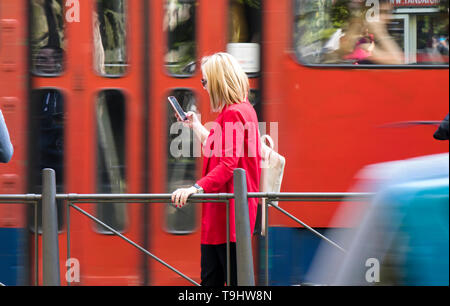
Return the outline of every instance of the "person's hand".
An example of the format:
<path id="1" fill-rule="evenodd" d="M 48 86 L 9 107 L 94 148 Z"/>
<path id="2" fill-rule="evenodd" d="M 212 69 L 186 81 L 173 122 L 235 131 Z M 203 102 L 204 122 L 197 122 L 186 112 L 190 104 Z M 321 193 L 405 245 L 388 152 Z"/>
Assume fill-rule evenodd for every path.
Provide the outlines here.
<path id="1" fill-rule="evenodd" d="M 185 188 L 181 188 L 174 191 L 171 198 L 176 207 L 180 208 L 184 206 L 186 203 L 189 196 L 198 192 L 198 189 L 192 186 L 193 187 Z"/>
<path id="2" fill-rule="evenodd" d="M 201 125 L 201 123 L 196 113 L 191 111 L 190 111 L 186 113 L 186 115 L 187 119 L 183 121 L 175 111 L 175 115 L 177 119 L 177 121 L 182 122 L 185 127 L 193 128 L 198 125 Z"/>
<path id="3" fill-rule="evenodd" d="M 368 22 L 368 29 L 370 33 L 374 34 L 376 38 L 380 39 L 380 36 L 391 36 L 388 32 L 388 24 L 392 19 L 391 20 L 392 12 L 392 8 L 390 4 L 385 4 L 380 7 L 378 21 L 374 21 Z"/>
<path id="4" fill-rule="evenodd" d="M 177 118 L 178 122 L 182 122 L 183 126 L 186 127 L 191 128 L 202 144 L 205 141 L 209 134 L 209 132 L 201 123 L 201 122 L 198 117 L 197 113 L 190 111 L 186 113 L 187 119 L 183 121 L 178 115 L 175 111 L 175 117 Z"/>

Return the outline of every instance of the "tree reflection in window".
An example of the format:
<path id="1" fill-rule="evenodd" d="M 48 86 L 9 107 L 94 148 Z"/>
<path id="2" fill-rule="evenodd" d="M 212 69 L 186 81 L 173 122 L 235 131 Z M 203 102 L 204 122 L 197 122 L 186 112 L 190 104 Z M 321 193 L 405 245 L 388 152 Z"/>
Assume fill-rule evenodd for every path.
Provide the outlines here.
<path id="1" fill-rule="evenodd" d="M 97 0 L 97 13 L 93 13 L 93 30 L 94 44 L 93 48 L 94 62 L 94 67 L 97 72 L 102 75 L 113 76 L 121 76 L 126 72 L 127 64 L 126 31 L 126 1 L 122 0 Z"/>
<path id="2" fill-rule="evenodd" d="M 198 1 L 194 0 L 166 0 L 165 13 L 163 24 L 163 27 L 167 34 L 167 47 L 165 57 L 165 65 L 169 74 L 176 76 L 189 76 L 195 73 L 196 65 L 196 10 Z"/>
<path id="3" fill-rule="evenodd" d="M 229 0 L 229 19 L 228 42 L 233 43 L 260 43 L 261 35 L 261 0 Z"/>
<path id="4" fill-rule="evenodd" d="M 126 184 L 125 177 L 126 173 L 125 162 L 125 123 L 126 116 L 125 99 L 122 93 L 117 90 L 105 90 L 98 95 L 96 106 L 97 136 L 97 193 L 126 193 Z M 110 226 L 119 231 L 124 231 L 126 227 L 127 217 L 126 204 L 122 203 L 99 203 L 97 206 L 97 214 L 98 218 Z M 103 233 L 111 233 L 98 224 L 97 229 Z"/>

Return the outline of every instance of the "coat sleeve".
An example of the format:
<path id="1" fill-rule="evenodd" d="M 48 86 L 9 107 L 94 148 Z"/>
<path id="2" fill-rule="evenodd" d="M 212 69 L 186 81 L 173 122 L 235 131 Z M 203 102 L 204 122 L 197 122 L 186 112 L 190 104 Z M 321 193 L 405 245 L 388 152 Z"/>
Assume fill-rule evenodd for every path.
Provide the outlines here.
<path id="1" fill-rule="evenodd" d="M 0 109 L 0 161 L 1 163 L 5 163 L 9 162 L 13 154 L 13 147 L 11 143 L 7 127 L 2 113 Z"/>
<path id="2" fill-rule="evenodd" d="M 224 115 L 223 123 L 221 126 L 221 137 L 217 137 L 216 140 L 221 139 L 223 143 L 219 144 L 215 143 L 215 146 L 219 145 L 221 149 L 216 152 L 220 154 L 220 161 L 209 173 L 198 181 L 197 184 L 201 186 L 206 193 L 215 193 L 223 190 L 223 186 L 233 177 L 233 171 L 238 167 L 239 158 L 243 156 L 244 144 L 244 120 L 241 114 L 235 110 L 229 110 Z"/>

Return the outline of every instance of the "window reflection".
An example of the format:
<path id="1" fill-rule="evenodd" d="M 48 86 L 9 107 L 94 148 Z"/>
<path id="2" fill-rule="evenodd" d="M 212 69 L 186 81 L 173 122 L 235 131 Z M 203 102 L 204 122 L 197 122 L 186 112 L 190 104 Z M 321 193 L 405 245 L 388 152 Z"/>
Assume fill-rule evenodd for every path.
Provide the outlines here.
<path id="1" fill-rule="evenodd" d="M 188 76 L 194 74 L 196 67 L 196 9 L 198 1 L 194 0 L 166 0 L 165 13 L 163 24 L 164 31 L 167 31 L 167 48 L 165 56 L 165 63 L 167 71 L 172 75 L 179 76 Z"/>
<path id="2" fill-rule="evenodd" d="M 417 62 L 420 63 L 436 64 L 449 62 L 449 56 L 448 15 L 441 12 L 440 14 L 420 15 L 417 16 Z"/>
<path id="3" fill-rule="evenodd" d="M 32 70 L 35 74 L 42 75 L 57 75 L 63 72 L 64 38 L 64 6 L 62 0 L 31 0 L 31 43 L 32 65 Z"/>
<path id="4" fill-rule="evenodd" d="M 94 68 L 96 72 L 102 75 L 115 76 L 122 76 L 126 71 L 127 66 L 126 39 L 126 23 L 125 6 L 126 2 L 123 0 L 97 0 L 97 11 L 93 15 L 93 30 L 94 44 L 93 48 L 94 62 Z"/>
<path id="5" fill-rule="evenodd" d="M 117 90 L 105 90 L 98 95 L 96 106 L 97 136 L 97 193 L 126 193 L 125 168 L 125 122 L 126 116 L 125 99 L 122 93 Z M 110 226 L 119 231 L 125 230 L 127 217 L 126 204 L 122 203 L 99 203 L 97 206 L 97 214 L 98 218 Z M 100 225 L 96 225 L 99 231 L 105 233 L 110 233 Z"/>
<path id="6" fill-rule="evenodd" d="M 262 121 L 262 108 L 261 97 L 261 93 L 259 89 L 251 89 L 249 92 L 248 98 L 250 103 L 251 103 L 255 110 L 257 114 L 259 121 Z"/>
<path id="7" fill-rule="evenodd" d="M 228 41 L 231 43 L 259 43 L 261 34 L 260 17 L 261 19 L 261 0 L 255 0 L 245 1 L 237 0 L 229 0 L 229 26 Z"/>
<path id="8" fill-rule="evenodd" d="M 377 1 L 331 0 L 316 1 L 310 0 L 295 0 L 294 46 L 298 59 L 307 64 L 378 64 L 387 65 L 410 64 L 448 64 L 448 1 L 441 1 L 426 7 L 411 2 L 382 0 Z M 442 42 L 439 46 L 438 41 Z"/>
<path id="9" fill-rule="evenodd" d="M 42 190 L 42 169 L 46 168 L 50 168 L 55 171 L 56 193 L 64 193 L 64 131 L 65 121 L 64 100 L 62 95 L 59 91 L 51 89 L 44 89 L 42 90 L 33 90 L 31 97 L 29 131 L 30 136 L 29 149 L 30 158 L 28 158 L 29 167 L 28 180 L 30 193 L 41 194 Z M 58 221 L 58 229 L 61 230 L 63 225 L 63 202 L 57 199 Z M 38 225 L 39 231 L 41 231 L 42 219 L 42 210 L 41 201 L 38 202 Z M 34 209 L 31 209 L 30 227 L 34 230 Z"/>
<path id="10" fill-rule="evenodd" d="M 245 72 L 249 74 L 258 73 L 260 69 L 260 51 L 261 29 L 261 0 L 255 0 L 245 1 L 237 0 L 229 0 L 228 33 L 228 37 L 227 52 L 231 54 L 237 58 Z"/>
<path id="11" fill-rule="evenodd" d="M 188 127 L 184 127 L 182 123 L 177 121 L 172 108 L 167 102 L 168 120 L 168 153 L 167 176 L 167 192 L 171 193 L 179 188 L 192 186 L 196 180 L 196 150 L 199 146 L 192 132 Z M 195 215 L 197 204 L 188 204 L 181 208 L 177 208 L 167 205 L 166 208 L 166 230 L 171 233 L 176 234 L 184 234 L 189 233 L 195 230 L 196 220 Z M 192 111 L 197 113 L 197 106 L 194 94 L 190 90 L 178 89 L 171 92 L 169 95 L 175 96 L 185 112 Z"/>

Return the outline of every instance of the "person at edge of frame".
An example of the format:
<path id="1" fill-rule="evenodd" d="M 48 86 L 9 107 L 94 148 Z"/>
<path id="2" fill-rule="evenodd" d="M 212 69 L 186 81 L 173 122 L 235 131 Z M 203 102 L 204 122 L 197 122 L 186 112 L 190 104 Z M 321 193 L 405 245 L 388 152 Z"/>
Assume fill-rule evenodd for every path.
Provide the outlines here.
<path id="1" fill-rule="evenodd" d="M 14 150 L 10 140 L 10 138 L 6 124 L 2 113 L 0 109 L 0 162 L 3 163 L 8 163 L 11 159 L 13 155 Z"/>
<path id="2" fill-rule="evenodd" d="M 438 140 L 449 140 L 449 115 L 448 113 L 444 119 L 443 119 L 438 128 L 433 135 L 434 138 Z"/>

